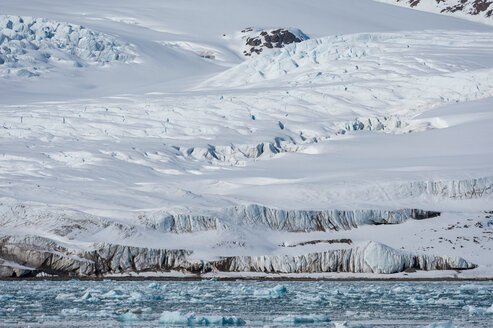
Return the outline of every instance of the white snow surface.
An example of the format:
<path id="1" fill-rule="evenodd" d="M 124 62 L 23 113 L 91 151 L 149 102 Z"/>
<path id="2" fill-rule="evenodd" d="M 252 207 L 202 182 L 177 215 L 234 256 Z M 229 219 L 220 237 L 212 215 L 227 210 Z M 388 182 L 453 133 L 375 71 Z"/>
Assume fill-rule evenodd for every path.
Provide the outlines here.
<path id="1" fill-rule="evenodd" d="M 486 0 L 376 0 L 382 2 L 407 7 L 428 12 L 437 13 L 459 17 L 473 21 L 481 22 L 486 24 L 493 25 L 493 6 L 491 2 Z"/>
<path id="2" fill-rule="evenodd" d="M 233 5 L 222 0 L 177 2 L 150 0 L 143 6 L 132 1 L 87 1 L 83 3 L 49 0 L 49 6 L 32 0 L 4 3 L 0 9 L 0 169 L 0 235 L 39 235 L 71 248 L 86 249 L 103 242 L 145 247 L 192 250 L 196 260 L 238 255 L 299 255 L 352 246 L 343 244 L 317 243 L 294 247 L 281 246 L 312 240 L 352 239 L 353 243 L 375 241 L 414 253 L 460 257 L 480 266 L 458 276 L 493 277 L 491 216 L 493 192 L 493 27 L 456 18 L 406 9 L 368 0 L 243 2 Z M 296 223 L 306 219 L 306 211 L 384 211 L 420 209 L 444 212 L 441 217 L 424 220 L 399 220 L 396 225 L 371 225 L 368 219 L 351 230 L 307 232 L 289 232 L 238 223 L 233 214 L 255 205 L 269 213 L 294 213 Z M 255 31 L 295 27 L 311 38 L 282 49 L 265 49 L 259 56 L 242 57 L 241 30 L 251 26 Z M 181 231 L 165 229 L 172 218 L 183 218 Z"/>

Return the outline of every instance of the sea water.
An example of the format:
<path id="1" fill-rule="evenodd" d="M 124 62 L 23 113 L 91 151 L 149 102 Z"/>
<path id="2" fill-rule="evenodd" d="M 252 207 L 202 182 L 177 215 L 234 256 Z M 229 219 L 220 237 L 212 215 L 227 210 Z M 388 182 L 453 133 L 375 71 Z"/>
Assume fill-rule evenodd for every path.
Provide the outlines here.
<path id="1" fill-rule="evenodd" d="M 384 282 L 362 281 L 353 282 L 313 281 L 182 281 L 73 281 L 0 281 L 0 326 L 17 327 L 181 327 L 187 326 L 304 327 L 324 326 L 329 327 L 493 327 L 493 282 Z"/>

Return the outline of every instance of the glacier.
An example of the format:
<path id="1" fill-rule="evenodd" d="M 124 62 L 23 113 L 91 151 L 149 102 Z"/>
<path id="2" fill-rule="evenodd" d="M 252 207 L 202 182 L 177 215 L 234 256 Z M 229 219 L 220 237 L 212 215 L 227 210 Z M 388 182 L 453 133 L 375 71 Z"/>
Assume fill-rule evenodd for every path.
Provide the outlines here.
<path id="1" fill-rule="evenodd" d="M 55 66 L 69 61 L 75 67 L 91 64 L 107 64 L 113 62 L 132 62 L 136 57 L 130 46 L 107 35 L 93 31 L 82 26 L 49 20 L 45 18 L 39 18 L 24 16 L 0 15 L 0 44 L 2 48 L 0 55 L 0 76 L 4 77 L 12 75 L 22 77 L 34 77 L 51 70 Z"/>
<path id="2" fill-rule="evenodd" d="M 476 22 L 403 8 L 371 0 L 345 0 L 279 3 L 256 0 L 229 5 L 222 1 L 207 4 L 197 0 L 175 3 L 152 0 L 144 6 L 129 0 L 81 3 L 52 0 L 47 4 L 29 0 L 4 3 L 0 17 L 0 277 L 52 279 L 71 277 L 95 278 L 148 276 L 214 279 L 223 277 L 388 278 L 472 279 L 493 277 L 492 234 L 493 161 L 491 125 L 493 121 L 493 32 L 486 2 L 416 1 L 416 9 L 454 11 L 456 16 L 469 15 L 477 9 Z M 101 293 L 89 290 L 56 301 L 75 300 L 79 305 L 98 304 L 110 299 L 133 302 L 163 301 L 158 285 L 130 295 L 113 287 Z M 272 287 L 249 290 L 238 297 L 287 299 L 292 292 Z M 447 299 L 412 299 L 413 304 L 439 305 L 454 302 Z M 120 320 L 145 318 L 143 314 L 121 310 Z M 204 323 L 229 322 L 228 316 L 204 318 Z M 334 302 L 332 294 L 302 300 Z M 410 7 L 410 1 L 386 1 Z M 193 311 L 171 307 L 186 316 Z M 204 303 L 196 292 L 193 303 Z"/>

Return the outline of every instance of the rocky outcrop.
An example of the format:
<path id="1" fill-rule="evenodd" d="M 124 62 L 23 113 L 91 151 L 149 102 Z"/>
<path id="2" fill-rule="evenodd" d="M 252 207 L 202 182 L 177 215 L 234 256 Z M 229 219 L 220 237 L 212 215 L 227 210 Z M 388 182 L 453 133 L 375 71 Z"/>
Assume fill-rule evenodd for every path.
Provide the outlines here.
<path id="1" fill-rule="evenodd" d="M 409 269 L 426 270 L 472 269 L 476 266 L 459 257 L 424 255 L 418 255 L 399 251 L 379 243 L 370 241 L 353 247 L 303 255 L 255 256 L 232 256 L 209 262 L 190 260 L 191 251 L 158 249 L 106 244 L 96 244 L 94 250 L 76 250 L 63 247 L 48 239 L 35 236 L 16 237 L 7 236 L 0 239 L 0 257 L 15 264 L 17 268 L 0 266 L 0 277 L 19 277 L 37 272 L 66 276 L 96 276 L 114 273 L 129 272 L 164 272 L 172 270 L 194 273 L 204 273 L 216 270 L 227 272 L 304 273 L 342 272 L 363 273 L 398 273 Z"/>
<path id="2" fill-rule="evenodd" d="M 278 29 L 270 30 L 255 30 L 252 28 L 246 28 L 240 32 L 244 34 L 246 50 L 242 51 L 245 56 L 252 56 L 252 54 L 259 54 L 266 48 L 282 48 L 286 45 L 293 43 L 298 43 L 309 38 L 299 30 Z"/>
<path id="3" fill-rule="evenodd" d="M 254 272 L 277 273 L 310 273 L 333 272 L 370 273 L 388 274 L 402 272 L 410 269 L 423 270 L 436 270 L 471 269 L 477 267 L 460 257 L 437 256 L 429 255 L 418 255 L 399 251 L 379 243 L 371 241 L 352 248 L 341 249 L 296 256 L 285 255 L 279 256 L 244 256 L 226 257 L 211 264 L 220 271 L 233 272 Z"/>
<path id="4" fill-rule="evenodd" d="M 270 30 L 255 29 L 251 27 L 241 30 L 242 37 L 245 41 L 245 49 L 242 54 L 246 56 L 259 55 L 264 49 L 283 48 L 287 45 L 293 43 L 298 43 L 308 39 L 307 35 L 297 29 L 282 29 L 282 28 Z"/>

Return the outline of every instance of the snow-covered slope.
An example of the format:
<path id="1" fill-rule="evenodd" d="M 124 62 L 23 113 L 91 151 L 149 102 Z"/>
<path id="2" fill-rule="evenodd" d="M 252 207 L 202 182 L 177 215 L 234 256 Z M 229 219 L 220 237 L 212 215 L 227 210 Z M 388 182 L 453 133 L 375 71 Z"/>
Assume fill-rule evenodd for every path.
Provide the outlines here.
<path id="1" fill-rule="evenodd" d="M 493 131 L 493 27 L 455 18 L 414 11 L 367 0 L 269 2 L 253 1 L 231 5 L 224 1 L 200 2 L 149 1 L 145 7 L 130 1 L 90 1 L 83 4 L 50 0 L 50 8 L 30 0 L 21 5 L 15 2 L 2 5 L 0 31 L 0 200 L 0 270 L 3 275 L 28 274 L 38 270 L 60 274 L 110 274 L 133 271 L 181 270 L 201 273 L 218 270 L 296 273 L 340 271 L 372 274 L 400 272 L 405 270 L 466 269 L 460 276 L 493 277 L 493 260 L 487 255 L 493 245 L 491 215 L 493 199 Z M 246 44 L 262 48 L 245 56 Z"/>
<path id="2" fill-rule="evenodd" d="M 491 25 L 493 25 L 493 2 L 486 0 L 377 0 L 377 1 L 395 4 L 425 11 L 450 15 L 481 22 Z"/>

